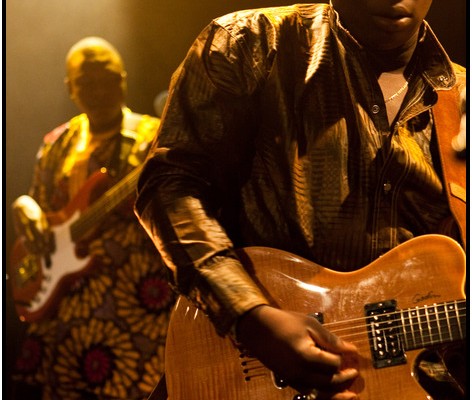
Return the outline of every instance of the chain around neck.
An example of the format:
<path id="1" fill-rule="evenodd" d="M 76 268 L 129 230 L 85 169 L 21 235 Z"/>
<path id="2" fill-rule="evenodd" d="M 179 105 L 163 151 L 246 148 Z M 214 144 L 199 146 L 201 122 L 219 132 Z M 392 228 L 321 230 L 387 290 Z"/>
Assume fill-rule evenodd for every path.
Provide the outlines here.
<path id="1" fill-rule="evenodd" d="M 390 98 L 384 99 L 384 103 L 387 103 L 391 101 L 397 97 L 402 93 L 403 93 L 406 88 L 407 88 L 412 77 L 413 73 L 411 73 L 408 77 L 405 82 L 399 89 L 399 90 L 389 97 Z"/>

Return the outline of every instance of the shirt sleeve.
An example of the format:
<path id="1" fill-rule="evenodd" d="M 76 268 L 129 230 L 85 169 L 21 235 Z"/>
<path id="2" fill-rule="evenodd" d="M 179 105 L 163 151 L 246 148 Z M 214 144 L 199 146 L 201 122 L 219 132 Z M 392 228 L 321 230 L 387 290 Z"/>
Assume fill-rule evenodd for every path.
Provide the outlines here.
<path id="1" fill-rule="evenodd" d="M 212 23 L 197 38 L 184 60 L 172 77 L 168 99 L 157 138 L 151 150 L 138 183 L 138 195 L 135 207 L 136 214 L 159 250 L 165 263 L 172 272 L 172 285 L 207 313 L 219 334 L 224 335 L 231 329 L 238 317 L 255 306 L 269 303 L 245 270 L 233 251 L 234 243 L 227 234 L 229 226 L 222 223 L 222 209 L 225 204 L 237 202 L 237 189 L 243 178 L 245 167 L 251 156 L 253 137 L 250 127 L 255 120 L 255 99 L 261 76 L 261 64 L 250 56 L 247 46 L 241 46 L 241 37 L 224 29 L 216 23 Z"/>

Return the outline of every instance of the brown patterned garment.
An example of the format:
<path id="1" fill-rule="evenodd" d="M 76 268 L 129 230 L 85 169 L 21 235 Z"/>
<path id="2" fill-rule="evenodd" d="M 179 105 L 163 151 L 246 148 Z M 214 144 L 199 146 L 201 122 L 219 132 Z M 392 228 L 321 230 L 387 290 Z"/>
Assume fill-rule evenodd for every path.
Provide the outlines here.
<path id="1" fill-rule="evenodd" d="M 164 371 L 164 347 L 169 316 L 174 297 L 167 283 L 167 273 L 154 246 L 132 212 L 133 196 L 109 215 L 94 235 L 81 245 L 94 257 L 94 265 L 91 271 L 73 283 L 72 288 L 60 301 L 52 318 L 29 325 L 20 356 L 16 362 L 14 379 L 43 386 L 43 400 L 118 399 L 142 399 L 148 397 Z M 83 113 L 47 135 L 38 156 L 34 179 L 30 194 L 45 211 L 56 211 L 64 208 L 98 169 L 106 167 L 112 177 L 109 183 L 114 184 L 141 163 L 157 130 L 160 120 L 149 116 L 132 113 L 129 109 L 124 109 L 124 121 L 122 130 L 94 137 L 89 134 L 87 117 Z"/>
<path id="2" fill-rule="evenodd" d="M 218 18 L 202 31 L 172 79 L 168 107 L 161 126 L 158 141 L 153 148 L 140 180 L 136 211 L 173 273 L 174 285 L 207 312 L 221 334 L 227 334 L 238 316 L 256 305 L 267 304 L 267 300 L 245 273 L 231 251 L 234 246 L 259 245 L 283 249 L 335 270 L 350 271 L 362 267 L 393 247 L 415 236 L 440 232 L 440 226 L 451 217 L 441 178 L 431 110 L 437 99 L 437 91 L 450 89 L 465 77 L 465 69 L 451 62 L 426 22 L 422 26 L 418 45 L 405 73 L 411 77 L 403 104 L 395 120 L 389 125 L 384 99 L 366 50 L 340 25 L 337 13 L 328 4 L 301 4 L 293 6 L 241 11 Z"/>

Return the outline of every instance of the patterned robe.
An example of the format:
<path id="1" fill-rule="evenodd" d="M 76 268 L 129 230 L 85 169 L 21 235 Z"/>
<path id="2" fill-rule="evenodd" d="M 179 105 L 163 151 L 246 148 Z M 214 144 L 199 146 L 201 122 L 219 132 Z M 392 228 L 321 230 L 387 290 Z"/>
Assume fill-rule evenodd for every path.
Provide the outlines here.
<path id="1" fill-rule="evenodd" d="M 167 283 L 166 271 L 154 246 L 137 220 L 132 209 L 134 195 L 107 214 L 104 222 L 76 246 L 76 250 L 93 255 L 93 269 L 75 281 L 48 318 L 29 325 L 21 351 L 15 365 L 14 379 L 42 386 L 44 400 L 55 399 L 142 399 L 148 397 L 164 371 L 164 348 L 167 325 L 174 296 Z M 128 109 L 123 109 L 124 118 L 121 131 L 94 135 L 89 134 L 87 117 L 83 113 L 46 135 L 38 155 L 30 196 L 34 198 L 45 212 L 61 210 L 78 195 L 83 195 L 84 184 L 101 168 L 106 167 L 110 177 L 107 189 L 141 164 L 159 125 L 160 119 L 133 113 Z M 99 197 L 106 188 L 97 187 L 92 196 Z"/>

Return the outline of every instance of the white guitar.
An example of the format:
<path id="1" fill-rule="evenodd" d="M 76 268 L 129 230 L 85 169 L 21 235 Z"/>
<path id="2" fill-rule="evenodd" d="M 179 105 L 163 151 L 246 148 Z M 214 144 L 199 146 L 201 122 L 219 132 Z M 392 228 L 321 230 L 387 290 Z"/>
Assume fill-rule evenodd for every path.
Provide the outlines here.
<path id="1" fill-rule="evenodd" d="M 11 284 L 15 307 L 20 319 L 29 322 L 41 320 L 56 306 L 58 300 L 76 279 L 89 271 L 94 266 L 94 261 L 89 255 L 81 255 L 77 248 L 77 244 L 106 218 L 111 212 L 134 192 L 141 168 L 139 166 L 92 203 L 93 195 L 109 182 L 109 176 L 105 170 L 97 172 L 90 177 L 76 196 L 62 210 L 45 214 L 50 225 L 55 243 L 55 250 L 50 254 L 33 254 L 27 250 L 25 237 L 19 237 L 13 245 L 8 274 Z M 30 197 L 29 201 L 35 202 Z"/>

